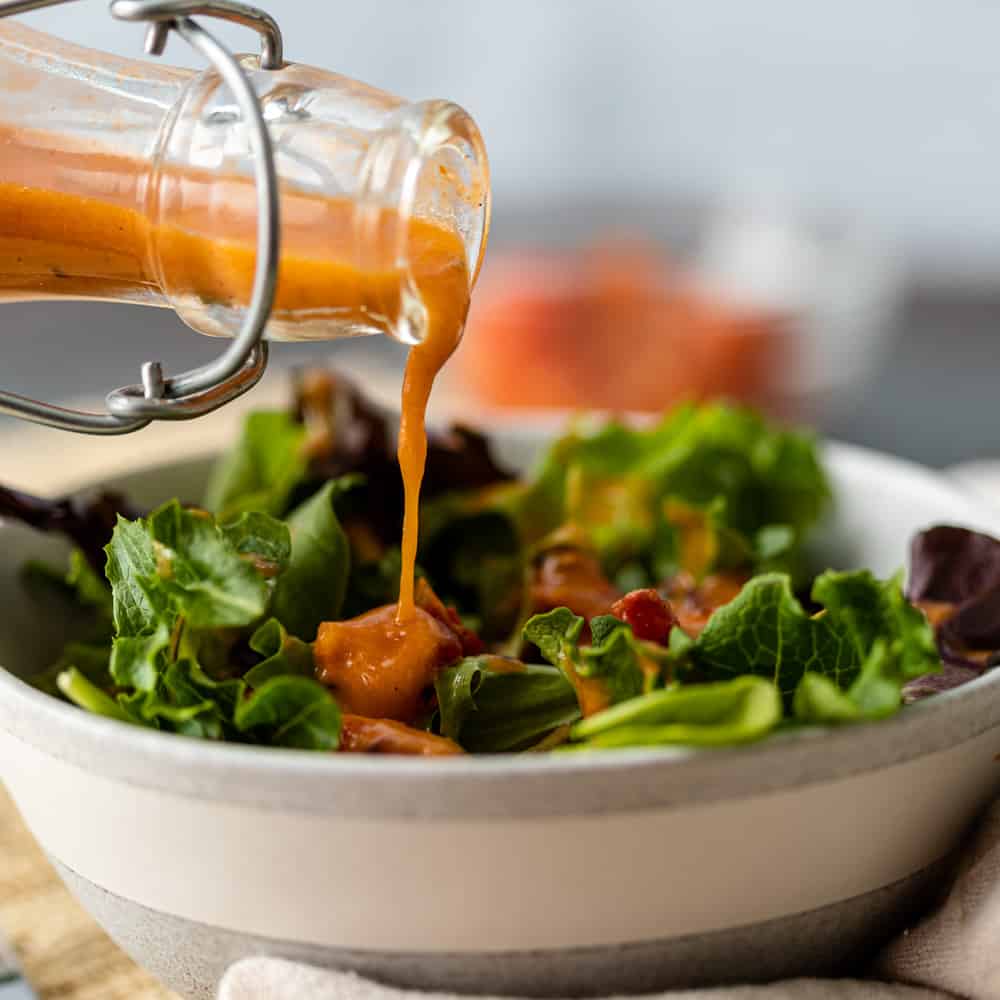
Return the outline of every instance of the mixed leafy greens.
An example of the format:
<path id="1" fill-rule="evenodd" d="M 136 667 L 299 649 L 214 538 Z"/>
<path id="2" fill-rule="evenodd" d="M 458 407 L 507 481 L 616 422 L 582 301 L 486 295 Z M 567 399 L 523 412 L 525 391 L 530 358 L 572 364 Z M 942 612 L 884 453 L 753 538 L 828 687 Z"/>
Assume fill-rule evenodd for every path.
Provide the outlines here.
<path id="1" fill-rule="evenodd" d="M 829 487 L 811 436 L 772 425 L 750 410 L 719 404 L 680 407 L 651 426 L 577 427 L 553 444 L 530 477 L 517 479 L 495 463 L 484 437 L 460 428 L 431 438 L 421 517 L 419 620 L 410 626 L 395 624 L 389 608 L 398 596 L 401 493 L 391 423 L 337 375 L 312 370 L 300 375 L 290 411 L 253 413 L 234 447 L 218 461 L 199 506 L 175 500 L 141 513 L 116 496 L 48 502 L 0 490 L 0 513 L 68 536 L 74 545 L 68 570 L 32 564 L 25 579 L 46 600 L 60 599 L 78 608 L 82 631 L 36 683 L 90 711 L 132 724 L 194 737 L 306 749 L 441 754 L 675 745 L 720 746 L 754 741 L 781 727 L 844 724 L 892 716 L 904 703 L 966 681 L 993 665 L 1000 636 L 1000 542 L 963 529 L 938 527 L 916 537 L 907 592 L 900 575 L 880 581 L 866 571 L 810 573 L 803 545 L 830 502 Z M 414 696 L 373 700 L 381 684 L 397 693 L 410 684 Z M 359 705 L 396 705 L 378 718 Z"/>

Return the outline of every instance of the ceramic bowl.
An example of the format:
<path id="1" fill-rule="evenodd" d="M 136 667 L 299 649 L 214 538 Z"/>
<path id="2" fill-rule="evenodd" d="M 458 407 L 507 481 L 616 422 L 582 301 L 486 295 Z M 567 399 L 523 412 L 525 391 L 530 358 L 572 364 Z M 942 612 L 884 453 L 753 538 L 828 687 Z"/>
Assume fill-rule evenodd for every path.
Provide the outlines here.
<path id="1" fill-rule="evenodd" d="M 184 996 L 208 998 L 229 962 L 263 953 L 348 969 L 405 986 L 497 994 L 588 995 L 853 970 L 933 891 L 953 849 L 1000 782 L 1000 671 L 875 724 L 789 733 L 749 747 L 708 751 L 677 749 L 620 751 L 582 756 L 527 756 L 432 761 L 326 755 L 203 743 L 98 719 L 33 690 L 22 679 L 49 662 L 65 630 L 24 594 L 17 572 L 25 558 L 58 556 L 60 545 L 13 524 L 0 525 L 0 664 L 0 772 L 30 827 L 72 890 L 126 951 Z M 837 499 L 836 513 L 818 534 L 817 560 L 838 567 L 867 566 L 884 575 L 903 563 L 911 532 L 940 520 L 997 531 L 1000 524 L 952 485 L 927 470 L 871 452 L 835 444 L 826 450 Z M 192 461 L 144 471 L 117 481 L 144 502 L 199 495 L 207 464 Z M 534 443 L 507 441 L 509 455 L 523 460 Z"/>

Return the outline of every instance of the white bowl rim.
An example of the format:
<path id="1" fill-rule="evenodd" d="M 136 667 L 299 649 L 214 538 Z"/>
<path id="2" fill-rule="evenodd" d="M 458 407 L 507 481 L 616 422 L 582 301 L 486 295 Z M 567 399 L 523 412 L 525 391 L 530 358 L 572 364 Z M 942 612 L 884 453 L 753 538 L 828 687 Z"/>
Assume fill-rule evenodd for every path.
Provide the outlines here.
<path id="1" fill-rule="evenodd" d="M 713 749 L 673 747 L 591 751 L 568 754 L 485 755 L 443 758 L 343 755 L 202 741 L 131 726 L 90 714 L 41 692 L 0 666 L 0 731 L 79 767 L 119 781 L 193 797 L 250 804 L 262 809 L 287 809 L 370 818 L 392 817 L 472 819 L 517 814 L 530 817 L 599 814 L 706 803 L 843 778 L 897 764 L 972 738 L 1000 723 L 1000 697 L 979 697 L 1000 685 L 1000 669 L 915 704 L 890 719 L 838 728 L 803 728 L 780 733 L 754 744 Z M 933 490 L 956 506 L 954 523 L 970 522 L 1000 534 L 1000 518 L 938 473 L 916 463 L 854 445 L 825 442 L 827 461 L 857 461 L 910 480 L 919 490 Z"/>

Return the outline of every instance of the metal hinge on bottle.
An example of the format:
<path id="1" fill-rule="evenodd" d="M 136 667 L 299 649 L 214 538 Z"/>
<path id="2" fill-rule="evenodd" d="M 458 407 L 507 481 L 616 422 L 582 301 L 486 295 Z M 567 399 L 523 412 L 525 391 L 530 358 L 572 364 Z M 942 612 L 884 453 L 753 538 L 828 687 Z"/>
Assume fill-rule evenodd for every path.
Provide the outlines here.
<path id="1" fill-rule="evenodd" d="M 230 0 L 112 0 L 110 14 L 122 20 L 148 23 L 146 53 L 161 56 L 173 29 L 207 59 L 235 95 L 247 125 L 255 163 L 257 206 L 256 264 L 253 291 L 240 331 L 220 357 L 203 366 L 174 376 L 164 376 L 160 362 L 146 362 L 141 369 L 141 383 L 116 389 L 106 397 L 106 413 L 96 413 L 57 406 L 0 390 L 0 412 L 59 429 L 99 435 L 117 435 L 139 430 L 154 420 L 186 420 L 206 414 L 245 393 L 259 381 L 267 367 L 268 345 L 262 338 L 273 307 L 277 281 L 280 234 L 279 196 L 272 144 L 253 87 L 234 55 L 192 17 L 215 17 L 251 27 L 261 36 L 260 68 L 273 71 L 284 67 L 282 36 L 277 22 L 263 10 Z M 0 17 L 15 15 L 76 0 L 9 0 L 0 3 Z"/>

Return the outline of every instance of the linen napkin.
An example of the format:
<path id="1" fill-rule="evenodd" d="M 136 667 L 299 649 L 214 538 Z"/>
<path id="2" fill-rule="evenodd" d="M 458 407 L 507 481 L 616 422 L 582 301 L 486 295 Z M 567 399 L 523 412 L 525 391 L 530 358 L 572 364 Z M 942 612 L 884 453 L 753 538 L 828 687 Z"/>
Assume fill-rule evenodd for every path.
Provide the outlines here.
<path id="1" fill-rule="evenodd" d="M 741 986 L 668 992 L 655 995 L 670 1000 L 930 1000 L 951 995 L 978 1000 L 1000 1000 L 1000 801 L 986 813 L 974 837 L 964 847 L 959 866 L 939 907 L 887 946 L 874 964 L 871 979 L 796 979 L 760 986 Z M 262 957 L 243 960 L 230 967 L 219 987 L 218 1000 L 459 1000 L 453 995 L 402 990 L 380 985 L 350 973 L 319 969 L 274 958 Z"/>

